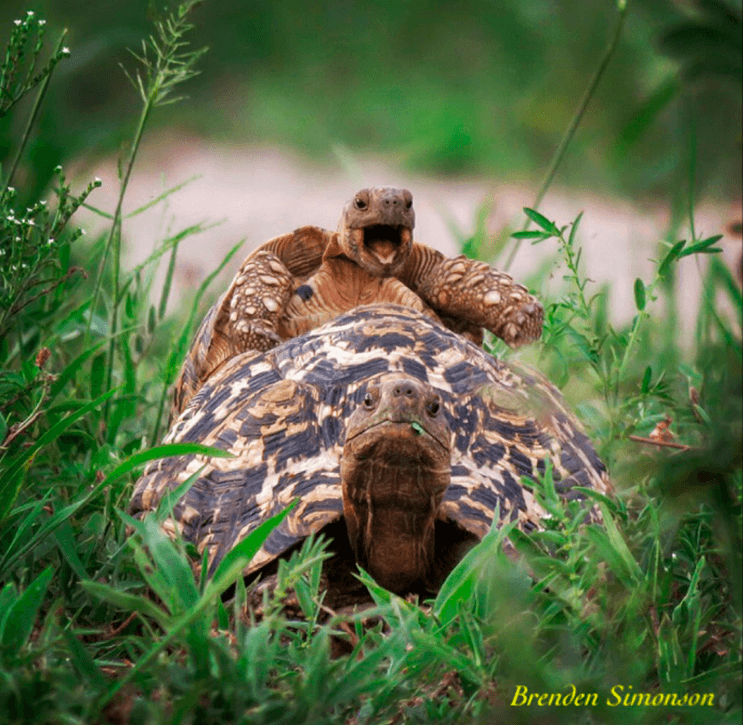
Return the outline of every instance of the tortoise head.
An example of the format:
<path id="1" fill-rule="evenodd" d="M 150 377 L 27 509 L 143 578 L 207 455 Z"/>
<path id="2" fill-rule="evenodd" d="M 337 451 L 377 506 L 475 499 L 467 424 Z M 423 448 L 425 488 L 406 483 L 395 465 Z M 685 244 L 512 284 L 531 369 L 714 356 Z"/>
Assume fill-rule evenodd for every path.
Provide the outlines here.
<path id="1" fill-rule="evenodd" d="M 353 261 L 370 274 L 378 277 L 395 276 L 401 271 L 410 254 L 412 247 L 412 236 L 415 220 L 412 195 L 408 190 L 389 187 L 363 189 L 356 193 L 353 199 L 345 205 L 338 229 L 339 252 Z"/>
<path id="2" fill-rule="evenodd" d="M 451 478 L 451 435 L 440 397 L 430 386 L 397 373 L 386 373 L 367 384 L 362 402 L 350 416 L 341 461 L 343 508 L 349 540 L 357 561 L 383 586 L 395 592 L 403 592 L 418 584 L 425 584 L 431 576 L 435 551 L 434 532 L 437 513 Z"/>

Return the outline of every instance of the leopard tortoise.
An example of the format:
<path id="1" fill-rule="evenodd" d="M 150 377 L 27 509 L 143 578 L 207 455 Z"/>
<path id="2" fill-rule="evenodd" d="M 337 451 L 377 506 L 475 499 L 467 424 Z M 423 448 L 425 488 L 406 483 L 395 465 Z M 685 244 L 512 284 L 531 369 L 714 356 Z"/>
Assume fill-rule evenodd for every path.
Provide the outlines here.
<path id="1" fill-rule="evenodd" d="M 534 371 L 522 371 L 495 358 L 424 314 L 393 304 L 363 306 L 265 352 L 253 351 L 234 356 L 204 384 L 169 432 L 165 442 L 195 441 L 231 451 L 234 459 L 188 455 L 151 462 L 136 485 L 130 508 L 137 517 L 156 507 L 164 494 L 205 466 L 197 480 L 177 504 L 170 524 L 207 556 L 211 572 L 227 552 L 265 520 L 299 498 L 298 504 L 267 540 L 245 572 L 246 576 L 265 569 L 311 534 L 323 531 L 333 538 L 336 554 L 330 579 L 349 582 L 356 561 L 382 585 L 397 593 L 434 591 L 464 553 L 489 531 L 497 510 L 503 522 L 516 520 L 525 531 L 536 528 L 545 515 L 529 484 L 544 471 L 549 456 L 558 493 L 566 498 L 580 498 L 576 485 L 608 493 L 611 487 L 604 466 L 556 388 Z"/>
<path id="2" fill-rule="evenodd" d="M 223 298 L 207 313 L 182 368 L 175 390 L 172 418 L 176 417 L 205 380 L 233 355 L 250 350 L 265 350 L 314 328 L 359 305 L 384 302 L 397 303 L 426 314 L 479 344 L 483 341 L 483 326 L 514 347 L 540 337 L 544 310 L 538 301 L 510 277 L 484 263 L 461 256 L 447 259 L 442 253 L 412 240 L 415 217 L 412 194 L 408 190 L 384 187 L 360 190 L 344 208 L 336 233 L 310 225 L 266 242 L 245 260 Z"/>

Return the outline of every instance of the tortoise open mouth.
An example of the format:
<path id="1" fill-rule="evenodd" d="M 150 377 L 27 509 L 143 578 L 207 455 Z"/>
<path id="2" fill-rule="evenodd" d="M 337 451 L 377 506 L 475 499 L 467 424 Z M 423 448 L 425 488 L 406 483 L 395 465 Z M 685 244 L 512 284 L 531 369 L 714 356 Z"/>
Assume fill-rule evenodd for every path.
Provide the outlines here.
<path id="1" fill-rule="evenodd" d="M 381 264 L 387 265 L 393 262 L 403 242 L 403 231 L 404 227 L 380 224 L 376 225 L 371 225 L 363 229 L 363 240 L 364 246 L 374 254 Z"/>

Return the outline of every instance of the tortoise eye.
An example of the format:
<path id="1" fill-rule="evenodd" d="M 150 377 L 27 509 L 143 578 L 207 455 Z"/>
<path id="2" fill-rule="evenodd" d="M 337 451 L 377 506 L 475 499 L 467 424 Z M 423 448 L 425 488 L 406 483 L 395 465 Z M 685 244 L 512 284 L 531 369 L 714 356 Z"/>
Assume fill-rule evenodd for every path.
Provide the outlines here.
<path id="1" fill-rule="evenodd" d="M 354 205 L 357 209 L 362 210 L 366 209 L 368 205 L 366 201 L 362 198 L 357 196 L 354 200 Z"/>
<path id="2" fill-rule="evenodd" d="M 431 417 L 435 417 L 438 413 L 440 409 L 440 400 L 437 396 L 428 401 L 426 406 L 426 410 Z"/>
<path id="3" fill-rule="evenodd" d="M 366 410 L 373 410 L 378 404 L 380 397 L 380 390 L 378 384 L 370 384 L 367 388 L 362 403 Z"/>
<path id="4" fill-rule="evenodd" d="M 413 204 L 413 200 L 412 196 L 409 191 L 408 193 L 407 190 L 404 195 L 405 209 L 410 209 L 411 208 Z"/>

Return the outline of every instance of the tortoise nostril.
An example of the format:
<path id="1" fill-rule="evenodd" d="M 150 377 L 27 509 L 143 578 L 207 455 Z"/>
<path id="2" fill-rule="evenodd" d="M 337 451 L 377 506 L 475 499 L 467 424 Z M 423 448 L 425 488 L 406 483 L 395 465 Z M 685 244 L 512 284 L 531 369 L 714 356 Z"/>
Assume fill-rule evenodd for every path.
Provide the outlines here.
<path id="1" fill-rule="evenodd" d="M 414 386 L 410 385 L 396 385 L 393 389 L 393 396 L 398 397 L 400 396 L 413 397 L 416 395 L 416 390 Z"/>

